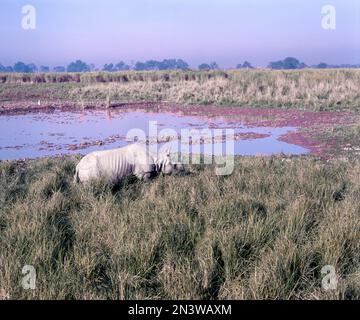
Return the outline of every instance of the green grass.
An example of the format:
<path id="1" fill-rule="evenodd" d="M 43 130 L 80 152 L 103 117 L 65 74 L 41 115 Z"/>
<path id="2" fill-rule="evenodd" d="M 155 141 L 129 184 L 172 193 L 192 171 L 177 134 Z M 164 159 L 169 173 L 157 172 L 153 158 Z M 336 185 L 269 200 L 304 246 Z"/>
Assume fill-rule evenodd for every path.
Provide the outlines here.
<path id="1" fill-rule="evenodd" d="M 160 177 L 146 184 L 129 178 L 113 189 L 100 182 L 87 187 L 71 184 L 76 160 L 70 156 L 63 159 L 45 159 L 30 161 L 25 164 L 5 161 L 0 164 L 0 296 L 16 299 L 141 299 L 146 298 L 201 299 L 360 299 L 360 165 L 359 161 L 343 162 L 337 160 L 327 163 L 309 157 L 285 159 L 280 157 L 237 158 L 234 174 L 224 177 L 215 176 L 214 167 L 190 166 L 191 175 L 184 176 Z M 321 268 L 327 265 L 334 265 L 340 280 L 336 290 L 327 292 L 321 289 Z M 37 272 L 37 289 L 27 291 L 21 288 L 21 270 L 24 265 L 33 265 Z"/>
<path id="2" fill-rule="evenodd" d="M 67 100 L 81 105 L 114 104 L 128 102 L 148 101 L 169 103 L 190 104 L 206 104 L 246 106 L 255 107 L 276 107 L 318 111 L 325 110 L 358 112 L 360 108 L 360 71 L 344 69 L 328 70 L 317 70 L 307 69 L 298 71 L 244 70 L 216 71 L 199 72 L 195 71 L 145 72 L 95 73 L 73 74 L 30 74 L 24 75 L 16 74 L 2 75 L 6 78 L 4 83 L 0 84 L 0 102 L 37 99 L 52 100 Z M 36 77 L 43 77 L 45 82 L 37 82 Z"/>

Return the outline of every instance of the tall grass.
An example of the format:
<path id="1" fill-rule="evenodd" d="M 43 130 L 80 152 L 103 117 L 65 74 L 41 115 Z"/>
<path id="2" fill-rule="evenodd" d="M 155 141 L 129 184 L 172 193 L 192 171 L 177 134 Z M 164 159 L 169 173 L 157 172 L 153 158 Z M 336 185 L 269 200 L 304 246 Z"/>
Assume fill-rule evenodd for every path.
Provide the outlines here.
<path id="1" fill-rule="evenodd" d="M 142 71 L 106 72 L 67 73 L 24 73 L 26 74 L 16 73 L 0 74 L 0 83 L 7 83 L 11 84 L 20 83 L 74 83 L 94 83 L 117 82 L 135 82 L 140 81 L 151 82 L 164 80 L 165 81 L 201 81 L 213 78 L 229 77 L 229 73 L 224 71 L 217 70 L 213 71 L 201 71 L 180 70 L 176 71 Z"/>
<path id="2" fill-rule="evenodd" d="M 349 109 L 359 111 L 360 95 L 358 90 L 360 83 L 360 73 L 355 72 L 351 78 L 347 78 L 345 72 L 326 72 L 314 71 L 288 72 L 250 71 L 248 72 L 232 72 L 228 78 L 222 77 L 216 77 L 199 81 L 182 81 L 168 82 L 164 81 L 144 82 L 139 81 L 135 82 L 87 85 L 81 89 L 85 92 L 85 97 L 90 101 L 104 100 L 107 92 L 111 91 L 111 100 L 121 102 L 144 101 L 157 101 L 169 103 L 188 104 L 209 104 L 266 107 L 298 108 L 318 111 L 325 110 L 338 110 Z M 77 96 L 79 89 L 71 90 L 71 96 Z"/>
<path id="3" fill-rule="evenodd" d="M 63 100 L 78 102 L 80 97 L 85 104 L 91 106 L 101 104 L 107 107 L 118 103 L 147 101 L 186 104 L 209 104 L 266 107 L 294 108 L 318 111 L 323 110 L 336 110 L 359 111 L 360 101 L 360 71 L 343 69 L 329 70 L 310 70 L 295 71 L 246 70 L 228 71 L 217 71 L 197 72 L 193 71 L 151 72 L 95 73 L 73 74 L 44 74 L 45 81 L 37 82 L 33 79 L 39 75 L 25 75 L 28 79 L 23 83 L 21 76 L 16 74 L 8 75 L 4 84 L 0 84 L 0 101 L 14 101 L 34 99 Z M 68 77 L 66 81 L 57 77 Z"/>
<path id="4" fill-rule="evenodd" d="M 3 298 L 26 299 L 131 299 L 150 298 L 195 299 L 360 299 L 360 163 L 356 162 L 341 162 L 323 163 L 309 157 L 286 159 L 279 157 L 237 158 L 234 174 L 224 177 L 215 176 L 214 167 L 190 166 L 191 175 L 184 176 L 159 177 L 148 183 L 139 182 L 131 178 L 112 188 L 100 182 L 87 187 L 71 184 L 76 158 L 68 157 L 63 159 L 45 159 L 31 161 L 25 164 L 5 161 L 0 163 L 0 289 Z M 339 278 L 337 290 L 324 291 L 321 286 L 321 269 L 326 265 L 334 266 Z M 24 290 L 21 286 L 21 270 L 24 265 L 33 265 L 37 272 L 36 290 Z"/>

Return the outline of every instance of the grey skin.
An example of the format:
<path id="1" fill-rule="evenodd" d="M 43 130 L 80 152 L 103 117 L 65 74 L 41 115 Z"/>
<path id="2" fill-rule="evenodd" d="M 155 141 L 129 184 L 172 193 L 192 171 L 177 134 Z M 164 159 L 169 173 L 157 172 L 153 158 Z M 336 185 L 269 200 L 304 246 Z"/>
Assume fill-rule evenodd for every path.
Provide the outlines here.
<path id="1" fill-rule="evenodd" d="M 137 144 L 133 144 L 125 147 L 112 150 L 92 152 L 84 157 L 79 163 L 76 168 L 76 172 L 74 178 L 75 183 L 80 182 L 85 183 L 100 178 L 104 178 L 110 183 L 115 183 L 127 176 L 134 175 L 139 179 L 143 181 L 149 181 L 160 173 L 167 175 L 175 174 L 184 171 L 183 165 L 171 163 L 170 154 L 170 149 L 158 156 L 152 155 L 144 145 Z"/>

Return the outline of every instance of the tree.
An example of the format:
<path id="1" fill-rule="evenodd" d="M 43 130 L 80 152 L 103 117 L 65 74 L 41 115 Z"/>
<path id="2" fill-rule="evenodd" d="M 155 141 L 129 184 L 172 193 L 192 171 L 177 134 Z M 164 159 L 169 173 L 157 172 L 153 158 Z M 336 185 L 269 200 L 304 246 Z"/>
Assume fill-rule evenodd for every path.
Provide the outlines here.
<path id="1" fill-rule="evenodd" d="M 290 57 L 286 58 L 285 58 L 284 62 L 283 60 L 284 69 L 299 69 L 303 67 L 303 65 L 298 59 Z"/>
<path id="2" fill-rule="evenodd" d="M 216 62 L 213 62 L 209 64 L 205 63 L 203 63 L 198 66 L 199 70 L 212 70 L 217 69 L 219 68 Z"/>
<path id="3" fill-rule="evenodd" d="M 9 66 L 5 67 L 5 72 L 14 72 L 13 67 Z"/>
<path id="4" fill-rule="evenodd" d="M 46 73 L 50 71 L 50 68 L 47 66 L 40 66 L 40 71 L 44 73 Z"/>
<path id="5" fill-rule="evenodd" d="M 106 64 L 104 65 L 102 70 L 104 71 L 111 72 L 116 71 L 114 70 L 114 66 L 111 62 L 110 64 Z"/>
<path id="6" fill-rule="evenodd" d="M 323 63 L 318 64 L 316 67 L 320 69 L 324 69 L 328 68 L 328 65 L 326 63 L 322 62 Z"/>
<path id="7" fill-rule="evenodd" d="M 185 69 L 189 68 L 189 66 L 186 62 L 181 59 L 165 59 L 161 61 L 153 60 L 149 60 L 144 63 L 142 62 L 137 62 L 135 65 L 134 69 L 138 71 L 149 70 L 168 70 Z"/>
<path id="8" fill-rule="evenodd" d="M 67 70 L 69 72 L 89 72 L 91 67 L 84 62 L 80 60 L 76 60 L 75 62 L 72 62 L 68 65 Z"/>
<path id="9" fill-rule="evenodd" d="M 14 68 L 13 66 L 13 70 L 14 72 L 23 73 L 29 73 L 38 71 L 38 69 L 36 65 L 34 64 L 30 64 L 26 65 L 25 63 L 18 61 L 20 62 L 15 63 Z"/>
<path id="10" fill-rule="evenodd" d="M 198 68 L 200 70 L 210 70 L 210 65 L 205 63 L 203 63 L 199 65 Z"/>
<path id="11" fill-rule="evenodd" d="M 181 59 L 178 59 L 176 62 L 176 69 L 180 69 L 184 70 L 185 69 L 189 69 L 189 67 L 188 63 Z"/>
<path id="12" fill-rule="evenodd" d="M 158 63 L 158 66 L 159 70 L 167 70 L 176 69 L 177 63 L 175 59 L 166 59 L 161 62 Z"/>
<path id="13" fill-rule="evenodd" d="M 105 71 L 110 72 L 121 71 L 125 71 L 130 70 L 130 66 L 126 64 L 122 61 L 121 61 L 115 65 L 113 63 L 107 64 L 105 64 L 102 70 Z"/>
<path id="14" fill-rule="evenodd" d="M 134 67 L 134 70 L 137 71 L 142 71 L 146 70 L 146 66 L 145 63 L 141 62 L 137 62 Z"/>
<path id="15" fill-rule="evenodd" d="M 120 62 L 116 64 L 115 69 L 117 71 L 125 71 L 130 70 L 130 66 L 126 64 L 122 61 L 120 61 Z"/>
<path id="16" fill-rule="evenodd" d="M 253 67 L 250 62 L 246 61 L 242 64 L 238 64 L 236 68 L 239 69 L 253 69 Z"/>
<path id="17" fill-rule="evenodd" d="M 252 69 L 253 69 L 253 67 L 250 62 L 246 61 L 243 63 L 243 68 Z"/>
<path id="18" fill-rule="evenodd" d="M 269 63 L 268 67 L 272 69 L 278 70 L 283 69 L 291 69 L 289 70 L 296 69 L 301 69 L 307 67 L 306 64 L 302 63 L 297 59 L 292 57 L 288 57 L 283 60 L 272 62 Z"/>
<path id="19" fill-rule="evenodd" d="M 158 70 L 159 68 L 159 63 L 157 61 L 153 60 L 149 60 L 144 63 L 142 62 L 137 62 L 135 66 L 135 70 L 142 71 L 154 70 Z"/>
<path id="20" fill-rule="evenodd" d="M 0 72 L 5 73 L 9 73 L 13 72 L 13 68 L 10 66 L 3 66 L 1 63 L 0 66 Z"/>
<path id="21" fill-rule="evenodd" d="M 30 73 L 37 72 L 38 70 L 37 66 L 34 64 L 28 64 L 28 66 L 27 66 Z"/>
<path id="22" fill-rule="evenodd" d="M 145 62 L 145 70 L 159 70 L 160 68 L 160 63 L 158 61 L 154 60 L 149 60 Z"/>
<path id="23" fill-rule="evenodd" d="M 181 59 L 166 59 L 159 63 L 158 62 L 159 70 L 170 70 L 181 69 L 185 69 L 189 68 L 189 66 L 186 62 Z"/>
<path id="24" fill-rule="evenodd" d="M 274 70 L 277 70 L 284 69 L 283 61 L 277 61 L 273 62 L 270 62 L 268 66 L 270 68 Z"/>
<path id="25" fill-rule="evenodd" d="M 65 72 L 66 71 L 65 67 L 61 66 L 57 66 L 53 68 L 53 71 L 56 72 Z"/>
<path id="26" fill-rule="evenodd" d="M 13 68 L 14 72 L 23 73 L 29 73 L 30 71 L 29 66 L 22 62 L 18 62 L 16 63 L 15 63 Z"/>
<path id="27" fill-rule="evenodd" d="M 215 70 L 215 69 L 219 69 L 218 64 L 215 62 L 211 62 L 210 65 L 210 69 Z"/>

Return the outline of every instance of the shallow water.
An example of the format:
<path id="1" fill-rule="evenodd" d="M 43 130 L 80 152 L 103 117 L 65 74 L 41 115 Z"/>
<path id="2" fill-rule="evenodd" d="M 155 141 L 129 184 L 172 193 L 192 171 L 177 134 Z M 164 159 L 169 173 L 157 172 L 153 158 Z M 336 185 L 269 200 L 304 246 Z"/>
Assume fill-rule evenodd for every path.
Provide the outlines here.
<path id="1" fill-rule="evenodd" d="M 130 143 L 125 138 L 129 130 L 136 128 L 143 130 L 148 137 L 149 133 L 149 121 L 156 121 L 158 132 L 161 136 L 161 130 L 166 128 L 175 130 L 179 135 L 182 129 L 197 129 L 210 128 L 211 130 L 222 129 L 225 135 L 225 129 L 234 129 L 235 135 L 250 134 L 247 139 L 234 140 L 234 150 L 226 149 L 225 143 L 219 140 L 215 141 L 213 154 L 255 155 L 260 154 L 268 155 L 281 153 L 288 154 L 303 154 L 309 152 L 305 148 L 277 140 L 283 135 L 297 129 L 292 127 L 247 127 L 235 118 L 209 117 L 205 115 L 189 116 L 168 112 L 159 113 L 155 112 L 147 112 L 143 110 L 135 110 L 127 111 L 115 110 L 110 112 L 106 111 L 63 112 L 59 111 L 43 113 L 33 113 L 22 115 L 14 115 L 0 116 L 0 159 L 18 159 L 81 153 L 85 154 L 94 150 L 102 150 L 120 147 Z M 177 140 L 170 142 L 173 151 L 182 149 L 183 153 L 190 148 Z M 206 150 L 209 144 L 205 142 L 201 146 L 202 153 Z M 218 137 L 218 132 L 213 134 Z M 255 136 L 259 134 L 264 136 Z"/>

